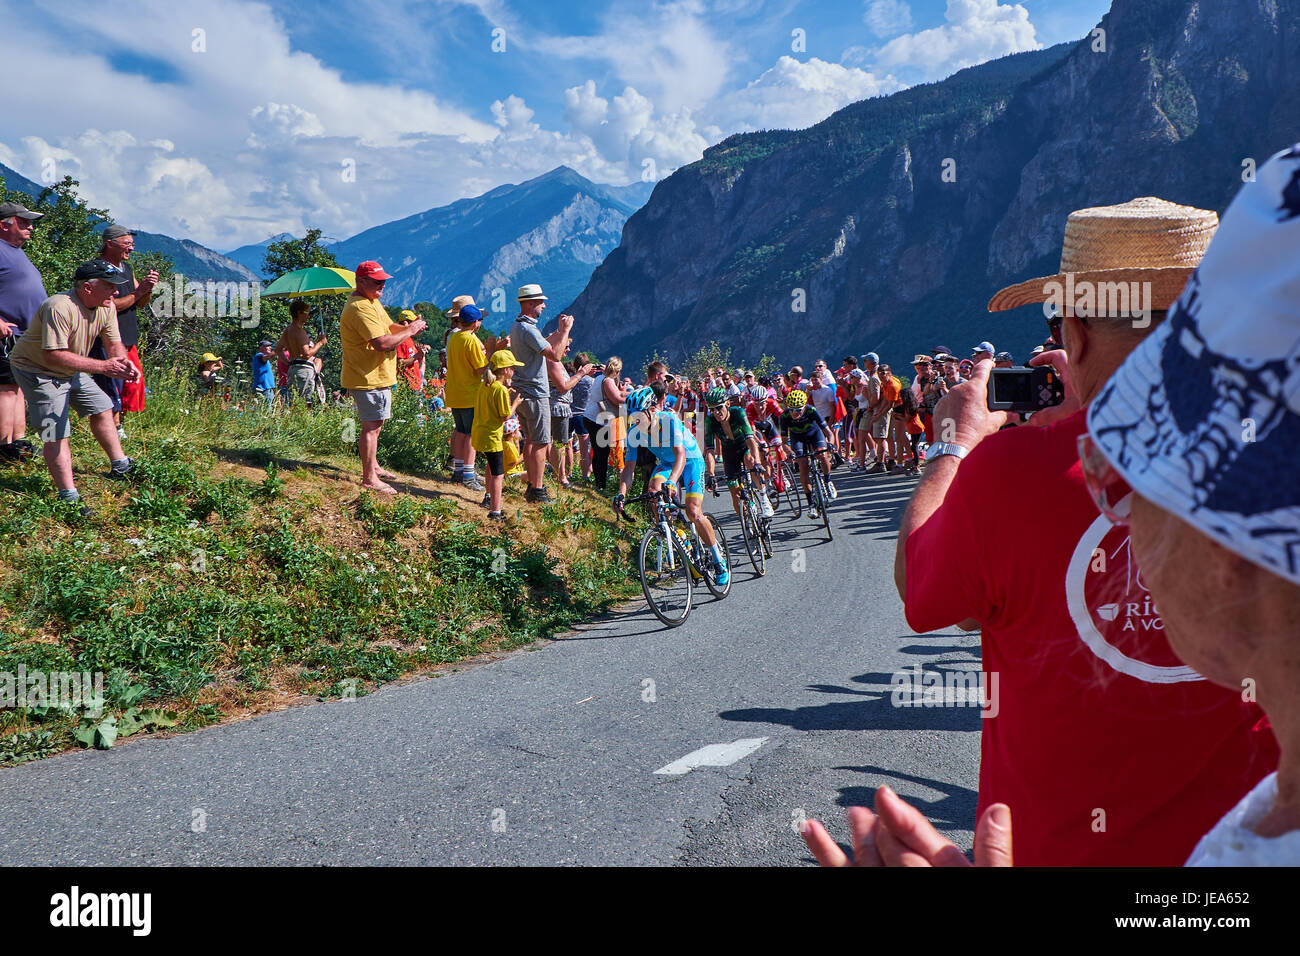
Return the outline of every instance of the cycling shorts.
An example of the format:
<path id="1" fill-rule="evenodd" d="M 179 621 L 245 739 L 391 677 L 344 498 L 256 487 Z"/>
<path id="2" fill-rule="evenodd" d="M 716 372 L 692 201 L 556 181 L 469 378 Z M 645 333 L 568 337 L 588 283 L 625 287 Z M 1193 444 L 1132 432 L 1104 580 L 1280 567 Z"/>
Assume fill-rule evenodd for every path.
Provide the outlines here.
<path id="1" fill-rule="evenodd" d="M 825 438 L 820 432 L 798 438 L 792 435 L 790 442 L 793 453 L 797 457 L 807 454 L 812 454 L 825 451 L 828 447 Z"/>
<path id="2" fill-rule="evenodd" d="M 681 475 L 678 481 L 677 486 L 681 493 L 684 501 L 691 496 L 702 499 L 704 491 L 705 462 L 701 459 L 687 459 Z M 651 480 L 660 479 L 667 481 L 671 475 L 672 465 L 660 462 L 651 475 Z"/>
<path id="3" fill-rule="evenodd" d="M 738 450 L 734 446 L 724 445 L 722 457 L 724 468 L 724 475 L 728 482 L 729 487 L 736 487 L 745 469 L 745 450 Z"/>

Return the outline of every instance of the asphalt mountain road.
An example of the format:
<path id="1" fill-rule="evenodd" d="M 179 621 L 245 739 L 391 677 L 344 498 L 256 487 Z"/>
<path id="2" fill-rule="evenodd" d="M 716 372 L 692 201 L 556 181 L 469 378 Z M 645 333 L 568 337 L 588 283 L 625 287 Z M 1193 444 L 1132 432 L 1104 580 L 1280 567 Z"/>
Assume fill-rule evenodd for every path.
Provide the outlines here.
<path id="1" fill-rule="evenodd" d="M 915 480 L 890 476 L 850 476 L 843 467 L 834 473 L 840 494 L 833 507 L 833 543 L 809 519 L 777 514 L 776 555 L 762 580 L 747 565 L 727 496 L 706 502 L 732 540 L 734 586 L 723 602 L 703 593 L 686 625 L 667 631 L 641 603 L 551 642 L 435 678 L 384 688 L 359 699 L 310 705 L 168 739 L 142 739 L 105 752 L 80 752 L 0 771 L 0 859 L 11 865 L 148 864 L 514 864 L 805 865 L 813 862 L 792 824 L 802 815 L 821 819 L 844 842 L 843 806 L 866 802 L 877 785 L 887 782 L 968 850 L 977 789 L 979 712 L 977 706 L 899 707 L 891 704 L 891 675 L 918 665 L 937 671 L 978 667 L 978 637 L 956 631 L 917 636 L 907 628 L 891 577 L 897 525 Z"/>

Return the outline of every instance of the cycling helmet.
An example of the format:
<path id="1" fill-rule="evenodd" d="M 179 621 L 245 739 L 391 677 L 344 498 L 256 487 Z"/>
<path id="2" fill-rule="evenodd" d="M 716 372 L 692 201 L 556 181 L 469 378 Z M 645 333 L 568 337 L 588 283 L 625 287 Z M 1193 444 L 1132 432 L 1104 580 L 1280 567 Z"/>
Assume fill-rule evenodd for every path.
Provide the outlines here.
<path id="1" fill-rule="evenodd" d="M 766 402 L 767 398 L 767 389 L 760 385 L 750 386 L 749 393 L 751 401 L 757 404 L 762 404 Z"/>
<path id="2" fill-rule="evenodd" d="M 788 394 L 785 399 L 785 408 L 792 410 L 803 408 L 807 403 L 807 396 L 805 392 L 796 388 Z"/>
<path id="3" fill-rule="evenodd" d="M 706 403 L 710 408 L 727 404 L 728 396 L 726 390 L 720 387 L 714 387 L 707 392 L 706 397 Z"/>
<path id="4" fill-rule="evenodd" d="M 654 392 L 648 385 L 635 390 L 626 399 L 626 407 L 629 415 L 648 410 L 653 404 L 655 399 Z"/>

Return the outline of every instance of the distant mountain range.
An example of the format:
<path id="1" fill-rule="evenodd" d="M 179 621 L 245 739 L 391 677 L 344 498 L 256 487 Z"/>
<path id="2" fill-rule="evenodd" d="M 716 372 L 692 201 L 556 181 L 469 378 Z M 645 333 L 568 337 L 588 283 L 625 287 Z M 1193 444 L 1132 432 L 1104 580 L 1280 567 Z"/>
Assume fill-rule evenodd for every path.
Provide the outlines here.
<path id="1" fill-rule="evenodd" d="M 178 239 L 165 235 L 136 230 L 135 249 L 137 253 L 160 252 L 171 257 L 176 271 L 195 281 L 253 281 L 258 277 L 239 263 L 188 239 Z M 0 163 L 0 176 L 8 189 L 25 193 L 35 200 L 44 187 Z M 106 222 L 99 227 L 100 231 L 107 226 Z"/>
<path id="2" fill-rule="evenodd" d="M 654 183 L 636 183 L 618 188 L 596 184 L 567 167 L 561 167 L 519 185 L 503 185 L 484 194 L 370 228 L 350 238 L 326 244 L 346 268 L 366 259 L 379 260 L 394 276 L 387 286 L 385 300 L 399 305 L 427 301 L 446 307 L 457 294 L 470 294 L 490 307 L 495 289 L 503 289 L 508 309 L 513 309 L 515 287 L 525 282 L 539 282 L 556 305 L 572 301 L 586 284 L 593 270 L 618 243 L 625 221 L 650 198 Z M 136 250 L 162 252 L 172 257 L 178 272 L 197 280 L 248 281 L 262 276 L 263 259 L 270 243 L 292 237 L 288 232 L 222 254 L 185 239 L 137 231 Z M 0 172 L 9 187 L 36 196 L 43 187 L 0 164 Z"/>
<path id="3" fill-rule="evenodd" d="M 262 276 L 264 259 L 267 249 L 272 243 L 295 238 L 291 233 L 285 232 L 271 237 L 259 243 L 244 245 L 225 253 L 226 257 L 242 265 L 257 275 L 267 279 L 274 278 L 269 276 Z"/>
<path id="4" fill-rule="evenodd" d="M 627 218 L 647 201 L 655 184 L 643 182 L 621 187 L 599 185 L 564 166 L 518 185 L 504 185 L 475 198 L 466 199 L 368 229 L 329 248 L 347 269 L 366 259 L 377 260 L 395 277 L 388 282 L 384 298 L 393 304 L 429 301 L 447 308 L 455 295 L 468 294 L 491 307 L 494 289 L 503 289 L 509 311 L 514 309 L 515 286 L 528 282 L 539 282 L 556 307 L 573 300 L 585 286 L 593 270 L 618 243 Z"/>
<path id="5" fill-rule="evenodd" d="M 716 338 L 746 361 L 769 351 L 784 363 L 874 350 L 905 368 L 912 354 L 942 344 L 963 353 L 985 338 L 1022 360 L 1047 332 L 1039 306 L 990 316 L 985 303 L 1004 284 L 1057 272 L 1066 218 L 1075 209 L 1152 196 L 1222 212 L 1242 183 L 1244 160 L 1262 161 L 1300 138 L 1300 0 L 1116 0 L 1103 20 L 1104 50 L 1092 39 L 991 61 L 936 83 L 852 104 L 808 129 L 734 135 L 658 184 L 650 201 L 629 219 L 620 242 L 569 309 L 583 322 L 583 344 L 634 363 L 656 350 L 675 360 Z"/>

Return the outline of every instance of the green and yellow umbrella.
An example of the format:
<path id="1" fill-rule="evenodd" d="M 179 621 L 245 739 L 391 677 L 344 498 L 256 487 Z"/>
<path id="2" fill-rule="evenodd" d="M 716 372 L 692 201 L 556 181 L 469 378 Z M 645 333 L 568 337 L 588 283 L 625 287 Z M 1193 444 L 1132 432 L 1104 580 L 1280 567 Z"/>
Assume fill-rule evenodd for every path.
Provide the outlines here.
<path id="1" fill-rule="evenodd" d="M 355 291 L 355 272 L 337 267 L 311 266 L 292 271 L 281 275 L 262 291 L 261 296 L 268 298 L 296 298 L 312 296 L 325 296 Z M 322 334 L 324 334 L 324 316 L 320 315 Z"/>
<path id="2" fill-rule="evenodd" d="M 333 267 L 312 266 L 285 273 L 276 279 L 262 291 L 261 296 L 269 298 L 285 298 L 339 294 L 351 292 L 355 289 L 355 273 L 349 270 Z"/>

